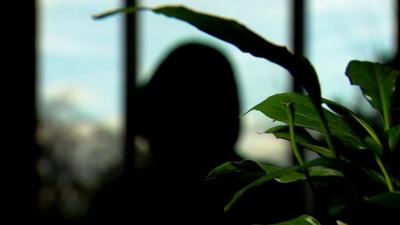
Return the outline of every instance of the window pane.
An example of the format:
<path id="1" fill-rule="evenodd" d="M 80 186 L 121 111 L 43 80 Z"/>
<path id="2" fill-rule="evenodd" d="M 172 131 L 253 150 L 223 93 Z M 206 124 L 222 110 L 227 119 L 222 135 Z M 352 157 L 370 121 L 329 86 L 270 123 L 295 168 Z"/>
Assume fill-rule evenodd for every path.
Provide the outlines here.
<path id="1" fill-rule="evenodd" d="M 119 145 L 119 135 L 120 129 L 119 120 L 121 115 L 120 94 L 121 71 L 120 34 L 120 19 L 116 18 L 102 21 L 96 21 L 91 18 L 93 14 L 119 6 L 119 1 L 100 1 L 82 0 L 78 1 L 60 0 L 41 0 L 39 12 L 39 66 L 40 72 L 39 93 L 40 141 L 43 151 L 38 167 L 43 185 L 40 195 L 41 210 L 45 213 L 60 211 L 61 215 L 72 217 L 79 216 L 85 212 L 90 194 L 98 187 L 98 183 L 108 169 L 117 165 L 121 156 Z"/>
<path id="2" fill-rule="evenodd" d="M 350 107 L 359 109 L 364 111 L 367 104 L 357 87 L 351 87 L 350 83 L 344 73 L 348 62 L 353 59 L 364 60 L 380 61 L 388 59 L 394 55 L 395 45 L 395 23 L 394 16 L 396 12 L 395 1 L 391 0 L 355 0 L 351 1 L 333 0 L 327 0 L 321 1 L 315 0 L 311 0 L 308 10 L 308 20 L 310 29 L 308 33 L 308 37 L 309 55 L 319 74 L 321 83 L 323 96 L 332 99 L 337 100 Z"/>
<path id="3" fill-rule="evenodd" d="M 287 91 L 290 86 L 287 73 L 280 67 L 265 60 L 243 53 L 235 47 L 207 35 L 185 23 L 143 11 L 140 15 L 139 50 L 139 82 L 144 83 L 149 79 L 163 57 L 174 47 L 180 43 L 195 40 L 215 46 L 226 54 L 233 65 L 239 87 L 241 104 L 241 112 L 243 113 L 272 94 Z M 288 45 L 289 20 L 289 1 L 257 0 L 238 0 L 233 2 L 229 0 L 214 1 L 210 0 L 198 1 L 190 0 L 172 1 L 150 0 L 142 0 L 140 5 L 149 6 L 157 6 L 167 4 L 182 4 L 188 7 L 199 11 L 234 19 L 242 23 L 252 30 L 269 40 L 280 45 Z M 257 112 L 252 112 L 241 118 L 242 126 L 241 135 L 237 147 L 237 153 L 246 158 L 262 160 L 283 164 L 288 162 L 285 151 L 288 147 L 283 142 L 265 134 L 258 134 L 272 125 L 271 121 Z"/>

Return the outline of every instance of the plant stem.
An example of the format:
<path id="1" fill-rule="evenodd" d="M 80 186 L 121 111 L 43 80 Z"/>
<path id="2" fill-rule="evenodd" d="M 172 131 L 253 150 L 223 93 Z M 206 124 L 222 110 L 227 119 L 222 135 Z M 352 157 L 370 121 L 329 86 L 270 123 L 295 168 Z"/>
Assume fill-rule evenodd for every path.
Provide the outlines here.
<path id="1" fill-rule="evenodd" d="M 304 161 L 297 146 L 296 140 L 295 139 L 294 122 L 294 118 L 293 113 L 294 115 L 293 103 L 288 103 L 287 106 L 288 120 L 289 128 L 290 140 L 292 149 L 296 158 L 301 167 L 302 166 L 304 165 Z"/>
<path id="2" fill-rule="evenodd" d="M 391 124 L 390 116 L 388 110 L 385 110 L 385 107 L 383 111 L 384 129 L 386 133 L 390 128 Z"/>
<path id="3" fill-rule="evenodd" d="M 304 166 L 304 161 L 302 156 L 298 148 L 296 141 L 294 126 L 294 108 L 293 103 L 288 103 L 287 106 L 288 121 L 289 129 L 290 141 L 293 152 L 300 166 Z M 307 168 L 304 168 L 303 171 L 312 194 L 316 199 L 316 193 L 317 195 L 316 189 L 311 179 L 309 172 Z"/>
<path id="4" fill-rule="evenodd" d="M 385 179 L 385 181 L 389 191 L 392 192 L 394 192 L 394 189 L 392 181 L 387 171 L 387 170 L 382 161 L 377 154 L 376 156 L 375 154 L 376 158 L 375 156 L 376 161 L 382 172 Z"/>

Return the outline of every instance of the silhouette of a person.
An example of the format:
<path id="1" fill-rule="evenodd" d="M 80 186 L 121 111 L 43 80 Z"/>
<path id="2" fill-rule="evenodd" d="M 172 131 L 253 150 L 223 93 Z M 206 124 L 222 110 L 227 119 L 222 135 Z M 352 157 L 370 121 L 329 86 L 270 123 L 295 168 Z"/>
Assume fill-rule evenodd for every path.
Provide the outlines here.
<path id="1" fill-rule="evenodd" d="M 221 224 L 225 199 L 221 199 L 218 192 L 208 186 L 204 179 L 209 171 L 226 161 L 239 159 L 233 149 L 239 133 L 239 101 L 237 87 L 233 71 L 230 64 L 224 55 L 215 49 L 202 44 L 191 43 L 183 45 L 175 49 L 163 60 L 148 84 L 139 91 L 136 120 L 139 134 L 148 140 L 153 163 L 152 171 L 143 177 L 140 197 L 138 201 L 141 205 L 139 214 L 146 217 L 143 224 L 154 224 L 158 221 L 162 221 L 168 224 Z"/>

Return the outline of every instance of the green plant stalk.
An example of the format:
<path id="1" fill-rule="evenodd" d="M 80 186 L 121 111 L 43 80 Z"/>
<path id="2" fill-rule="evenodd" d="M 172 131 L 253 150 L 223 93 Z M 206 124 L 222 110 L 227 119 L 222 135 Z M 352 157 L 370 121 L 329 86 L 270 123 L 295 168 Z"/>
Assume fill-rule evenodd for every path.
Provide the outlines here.
<path id="1" fill-rule="evenodd" d="M 295 136 L 294 125 L 294 110 L 293 103 L 288 103 L 287 106 L 288 121 L 290 138 L 291 146 L 295 156 L 301 167 L 305 164 L 302 156 L 298 148 Z M 313 195 L 316 196 L 317 193 L 313 183 L 311 180 L 309 172 L 307 168 L 303 168 L 303 172 L 306 178 L 308 184 Z"/>
<path id="2" fill-rule="evenodd" d="M 331 138 L 331 134 L 329 129 L 325 115 L 324 116 L 322 106 L 314 104 L 313 104 L 320 118 L 322 125 L 322 130 L 327 143 L 329 149 L 333 152 L 336 159 L 340 162 L 340 159 L 335 149 Z"/>
<path id="3" fill-rule="evenodd" d="M 384 104 L 382 108 L 383 108 L 383 112 L 384 128 L 385 132 L 386 132 L 390 129 L 391 125 L 391 120 L 390 109 L 389 111 L 386 107 L 386 104 L 382 103 Z"/>
<path id="4" fill-rule="evenodd" d="M 394 187 L 391 179 L 387 171 L 385 166 L 382 161 L 378 155 L 375 155 L 375 157 L 376 161 L 384 176 L 385 180 L 387 186 L 389 191 L 392 192 L 394 192 Z"/>
<path id="5" fill-rule="evenodd" d="M 290 140 L 292 149 L 296 158 L 301 167 L 302 166 L 304 165 L 304 161 L 297 146 L 296 140 L 295 139 L 294 124 L 293 107 L 293 103 L 289 103 L 286 105 L 287 107 L 288 120 L 289 128 Z"/>

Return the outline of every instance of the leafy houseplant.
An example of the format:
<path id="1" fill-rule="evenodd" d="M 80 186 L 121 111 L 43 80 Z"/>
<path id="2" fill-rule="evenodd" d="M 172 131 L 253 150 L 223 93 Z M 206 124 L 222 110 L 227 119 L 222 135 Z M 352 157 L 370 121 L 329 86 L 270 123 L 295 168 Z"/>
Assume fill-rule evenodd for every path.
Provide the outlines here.
<path id="1" fill-rule="evenodd" d="M 253 190 L 253 188 L 273 182 L 285 183 L 305 182 L 310 188 L 317 202 L 320 196 L 324 196 L 328 218 L 323 222 L 342 224 L 383 224 L 391 220 L 400 221 L 400 151 L 398 143 L 400 136 L 400 124 L 393 124 L 392 119 L 394 109 L 392 97 L 396 91 L 396 82 L 400 73 L 387 65 L 363 61 L 351 61 L 346 68 L 346 75 L 352 84 L 360 87 L 365 97 L 378 114 L 378 120 L 366 119 L 336 102 L 322 98 L 317 73 L 306 58 L 292 54 L 285 48 L 271 43 L 235 21 L 193 11 L 181 6 L 165 6 L 154 8 L 137 8 L 131 7 L 114 10 L 95 16 L 100 18 L 119 13 L 133 13 L 139 10 L 148 10 L 185 21 L 206 33 L 236 46 L 242 51 L 275 63 L 285 68 L 304 89 L 307 93 L 282 93 L 271 96 L 251 109 L 259 111 L 271 118 L 286 124 L 270 128 L 265 132 L 274 134 L 278 138 L 289 140 L 299 165 L 284 168 L 253 161 L 226 162 L 210 172 L 208 177 L 217 179 L 228 175 L 243 176 L 252 170 L 263 171 L 237 191 L 225 207 L 226 212 L 245 195 Z M 300 215 L 299 217 L 279 224 L 320 224 L 312 215 Z M 307 162 L 300 153 L 300 148 L 317 153 L 319 157 Z M 324 138 L 320 139 L 310 134 L 310 129 L 318 133 Z"/>

